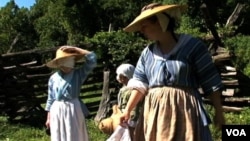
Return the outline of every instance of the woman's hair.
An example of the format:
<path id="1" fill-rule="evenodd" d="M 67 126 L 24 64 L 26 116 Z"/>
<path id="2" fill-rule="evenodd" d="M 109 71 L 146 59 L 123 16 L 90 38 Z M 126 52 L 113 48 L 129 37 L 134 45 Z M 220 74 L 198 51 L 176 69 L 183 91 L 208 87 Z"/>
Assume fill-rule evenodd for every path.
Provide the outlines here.
<path id="1" fill-rule="evenodd" d="M 176 26 L 175 23 L 176 25 L 175 19 L 165 12 L 162 12 L 162 14 L 163 14 L 169 19 L 169 23 L 167 29 L 169 31 L 173 32 Z M 142 12 L 148 9 L 153 9 L 155 7 L 162 6 L 162 4 L 160 3 L 153 3 L 149 4 L 145 6 L 141 9 L 141 13 Z M 157 22 L 158 20 L 157 16 L 155 15 L 149 17 L 145 20 L 148 20 L 153 23 Z"/>
<path id="2" fill-rule="evenodd" d="M 175 19 L 165 12 L 162 12 L 162 14 L 166 16 L 169 20 L 169 22 L 166 30 L 171 32 L 172 35 L 175 40 L 177 41 L 177 38 L 175 34 L 174 35 L 174 30 L 176 26 L 176 22 Z M 153 3 L 149 4 L 145 6 L 141 9 L 141 13 L 142 12 L 148 9 L 153 9 L 155 7 L 162 6 L 162 4 L 160 3 Z M 149 17 L 145 20 L 148 20 L 153 23 L 157 22 L 158 20 L 157 16 L 155 15 Z"/>

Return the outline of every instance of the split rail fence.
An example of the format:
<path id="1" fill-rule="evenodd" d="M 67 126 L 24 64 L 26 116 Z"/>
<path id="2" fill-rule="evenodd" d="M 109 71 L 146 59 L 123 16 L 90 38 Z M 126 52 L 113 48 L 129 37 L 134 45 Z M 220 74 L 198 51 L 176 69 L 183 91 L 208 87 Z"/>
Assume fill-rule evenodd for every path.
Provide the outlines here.
<path id="1" fill-rule="evenodd" d="M 10 121 L 18 119 L 28 119 L 35 116 L 39 117 L 43 120 L 45 120 L 46 112 L 44 111 L 44 107 L 47 97 L 47 85 L 49 77 L 54 71 L 46 67 L 44 63 L 45 62 L 44 58 L 53 58 L 57 48 L 53 48 L 51 49 L 30 50 L 26 51 L 13 53 L 3 54 L 0 57 L 0 115 L 7 115 Z M 220 72 L 225 88 L 222 95 L 223 105 L 226 106 L 236 106 L 238 107 L 250 105 L 250 78 L 245 75 L 234 67 L 231 61 L 232 55 L 225 49 L 223 44 L 215 29 L 214 24 L 208 12 L 206 5 L 202 5 L 201 9 L 204 15 L 207 26 L 213 35 L 211 43 L 209 47 L 215 64 Z M 118 86 L 115 77 L 114 68 L 108 68 L 99 62 L 103 62 L 102 58 L 99 58 L 98 65 L 90 75 L 84 84 L 81 91 L 81 97 L 84 101 L 91 112 L 91 117 L 95 116 L 95 121 L 99 121 L 109 114 L 112 101 L 116 99 L 116 95 L 118 91 Z M 227 24 L 232 24 L 238 16 L 240 12 L 233 12 L 232 15 Z M 242 9 L 242 5 L 239 4 L 235 9 Z M 209 103 L 208 99 L 204 98 L 204 103 Z M 204 40 L 210 40 L 209 38 Z"/>

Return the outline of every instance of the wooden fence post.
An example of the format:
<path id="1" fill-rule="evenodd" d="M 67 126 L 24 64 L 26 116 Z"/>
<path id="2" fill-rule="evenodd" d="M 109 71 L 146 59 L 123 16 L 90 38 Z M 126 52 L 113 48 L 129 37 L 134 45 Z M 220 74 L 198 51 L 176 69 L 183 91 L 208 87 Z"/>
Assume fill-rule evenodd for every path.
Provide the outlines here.
<path id="1" fill-rule="evenodd" d="M 104 71 L 103 89 L 102 92 L 102 98 L 100 102 L 99 108 L 96 115 L 94 119 L 94 120 L 97 125 L 103 118 L 106 118 L 109 112 L 110 108 L 110 98 L 109 87 L 109 83 L 110 71 Z"/>

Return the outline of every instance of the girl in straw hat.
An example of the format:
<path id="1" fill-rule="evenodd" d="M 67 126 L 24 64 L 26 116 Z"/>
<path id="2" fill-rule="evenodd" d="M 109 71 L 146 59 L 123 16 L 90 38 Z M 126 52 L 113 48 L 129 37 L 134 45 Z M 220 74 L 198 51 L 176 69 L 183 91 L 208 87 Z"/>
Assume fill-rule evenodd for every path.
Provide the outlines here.
<path id="1" fill-rule="evenodd" d="M 88 75 L 93 69 L 96 65 L 96 57 L 95 53 L 77 47 L 67 46 L 61 46 L 56 52 L 56 58 L 48 62 L 46 65 L 51 68 L 55 68 L 60 69 L 50 76 L 48 83 L 48 97 L 46 105 L 45 110 L 48 111 L 46 124 L 47 128 L 50 128 L 52 141 L 89 141 L 88 137 L 84 113 L 88 112 L 86 106 L 84 109 L 84 105 L 79 98 L 81 87 L 83 83 L 86 79 Z M 75 62 L 83 58 L 85 60 L 83 65 L 79 68 L 75 68 Z"/>
<path id="2" fill-rule="evenodd" d="M 120 119 L 121 124 L 128 121 L 131 111 L 144 96 L 144 121 L 143 125 L 144 131 L 143 135 L 146 141 L 210 141 L 212 140 L 209 128 L 210 119 L 202 104 L 202 100 L 199 89 L 201 87 L 204 93 L 211 101 L 215 108 L 214 124 L 219 128 L 224 124 L 224 117 L 221 102 L 221 91 L 223 87 L 220 76 L 204 43 L 197 39 L 185 34 L 176 34 L 174 30 L 176 22 L 179 20 L 181 12 L 186 8 L 180 5 L 162 5 L 157 3 L 153 3 L 143 7 L 141 13 L 128 26 L 123 29 L 127 32 L 132 32 L 139 31 L 150 40 L 156 41 L 147 46 L 142 52 L 135 69 L 133 77 L 128 83 L 128 87 L 132 87 L 134 89 Z"/>

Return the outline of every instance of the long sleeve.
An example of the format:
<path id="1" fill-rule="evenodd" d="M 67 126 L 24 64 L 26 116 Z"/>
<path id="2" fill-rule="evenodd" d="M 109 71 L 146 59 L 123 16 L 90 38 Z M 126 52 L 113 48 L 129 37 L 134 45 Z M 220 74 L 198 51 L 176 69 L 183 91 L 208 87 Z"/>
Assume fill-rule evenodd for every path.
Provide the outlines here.
<path id="1" fill-rule="evenodd" d="M 55 100 L 55 94 L 53 92 L 53 80 L 51 76 L 48 82 L 48 96 L 45 109 L 46 111 L 50 111 L 50 108 L 52 104 Z"/>
<path id="2" fill-rule="evenodd" d="M 90 52 L 92 53 L 86 55 L 85 58 L 86 56 L 86 62 L 84 62 L 83 66 L 79 68 L 81 69 L 77 70 L 79 71 L 80 78 L 82 79 L 81 82 L 82 83 L 85 81 L 89 73 L 94 69 L 97 64 L 97 60 L 96 55 L 94 52 Z"/>

